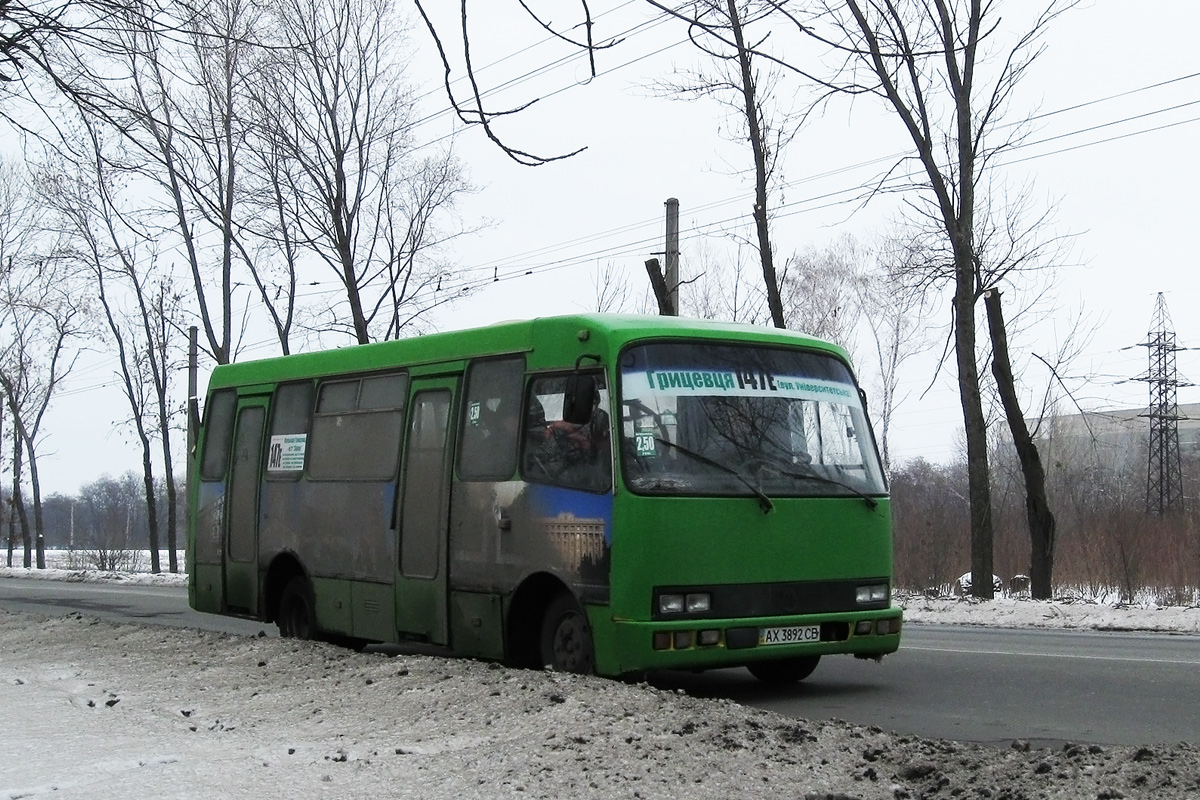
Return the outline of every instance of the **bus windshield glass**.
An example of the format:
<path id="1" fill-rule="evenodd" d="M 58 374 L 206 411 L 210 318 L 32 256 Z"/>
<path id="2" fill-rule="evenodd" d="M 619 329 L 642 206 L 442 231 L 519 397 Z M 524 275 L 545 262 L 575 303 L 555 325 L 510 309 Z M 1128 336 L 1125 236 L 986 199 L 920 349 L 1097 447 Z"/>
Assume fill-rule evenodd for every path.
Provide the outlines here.
<path id="1" fill-rule="evenodd" d="M 637 494 L 722 496 L 753 495 L 776 497 L 831 496 L 868 496 L 886 493 L 886 486 L 857 386 L 845 363 L 823 353 L 777 347 L 731 345 L 694 341 L 644 344 L 627 349 L 621 359 L 621 447 L 624 478 L 629 488 Z"/>

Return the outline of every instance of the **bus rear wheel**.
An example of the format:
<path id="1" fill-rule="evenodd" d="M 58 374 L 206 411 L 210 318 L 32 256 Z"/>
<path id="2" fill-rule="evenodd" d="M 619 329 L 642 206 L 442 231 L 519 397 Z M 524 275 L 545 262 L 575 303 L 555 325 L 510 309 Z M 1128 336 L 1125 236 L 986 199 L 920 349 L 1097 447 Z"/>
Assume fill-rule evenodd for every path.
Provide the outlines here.
<path id="1" fill-rule="evenodd" d="M 281 596 L 277 621 L 280 637 L 310 640 L 317 638 L 317 631 L 315 615 L 315 599 L 313 591 L 307 579 L 301 576 L 295 576 L 286 585 Z"/>
<path id="2" fill-rule="evenodd" d="M 541 631 L 541 663 L 555 671 L 582 674 L 593 674 L 595 670 L 594 650 L 590 627 L 583 611 L 571 595 L 562 593 L 546 608 Z"/>
<path id="3" fill-rule="evenodd" d="M 820 655 L 815 656 L 801 656 L 769 661 L 755 662 L 746 667 L 754 677 L 765 684 L 776 686 L 789 685 L 801 681 L 810 676 L 817 666 L 820 660 Z"/>

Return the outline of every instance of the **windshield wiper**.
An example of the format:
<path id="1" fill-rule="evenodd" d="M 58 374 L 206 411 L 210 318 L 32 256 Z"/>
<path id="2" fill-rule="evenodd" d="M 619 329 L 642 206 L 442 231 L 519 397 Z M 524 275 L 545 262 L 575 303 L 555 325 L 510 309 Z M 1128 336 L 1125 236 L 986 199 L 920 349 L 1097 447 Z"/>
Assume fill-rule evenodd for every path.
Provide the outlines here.
<path id="1" fill-rule="evenodd" d="M 852 486 L 836 479 L 823 476 L 812 471 L 806 472 L 797 472 L 786 469 L 776 468 L 774 464 L 769 464 L 771 468 L 776 470 L 779 474 L 798 479 L 805 479 L 836 486 L 847 490 L 864 501 L 870 510 L 874 510 L 878 505 L 878 500 L 864 493 Z"/>
<path id="2" fill-rule="evenodd" d="M 732 475 L 753 492 L 764 514 L 770 513 L 774 507 L 773 501 L 758 487 L 753 484 L 739 471 L 731 467 L 678 444 L 669 440 L 655 436 L 655 441 L 665 445 L 702 463 Z"/>

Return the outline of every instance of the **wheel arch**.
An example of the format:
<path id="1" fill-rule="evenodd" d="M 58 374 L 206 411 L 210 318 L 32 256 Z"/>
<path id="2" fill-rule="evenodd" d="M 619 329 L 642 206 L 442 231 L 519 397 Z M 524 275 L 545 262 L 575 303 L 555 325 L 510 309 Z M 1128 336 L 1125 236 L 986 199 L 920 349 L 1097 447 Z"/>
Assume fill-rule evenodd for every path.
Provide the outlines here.
<path id="1" fill-rule="evenodd" d="M 284 551 L 274 557 L 266 572 L 263 585 L 263 620 L 267 622 L 277 622 L 282 593 L 293 577 L 300 576 L 312 582 L 298 555 L 290 551 Z"/>
<path id="2" fill-rule="evenodd" d="M 565 581 L 549 572 L 538 572 L 527 576 L 512 594 L 505 617 L 505 649 L 508 663 L 513 666 L 537 669 L 541 669 L 540 639 L 543 616 L 552 601 L 562 594 L 571 595 L 578 603 L 578 598 Z"/>

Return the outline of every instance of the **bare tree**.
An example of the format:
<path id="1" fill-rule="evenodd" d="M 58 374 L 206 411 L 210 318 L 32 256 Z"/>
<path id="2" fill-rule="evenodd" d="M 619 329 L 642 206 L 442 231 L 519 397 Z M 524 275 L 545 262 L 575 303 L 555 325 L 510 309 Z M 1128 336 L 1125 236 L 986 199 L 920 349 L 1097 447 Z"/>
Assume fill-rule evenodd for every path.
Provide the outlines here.
<path id="1" fill-rule="evenodd" d="M 441 231 L 458 195 L 470 188 L 452 150 L 421 157 L 411 132 L 413 102 L 400 67 L 404 29 L 384 0 L 291 0 L 275 8 L 271 29 L 280 45 L 259 65 L 255 94 L 255 146 L 262 168 L 276 170 L 263 177 L 287 199 L 276 204 L 284 230 L 336 274 L 343 296 L 327 307 L 323 328 L 347 333 L 360 343 L 399 336 L 403 329 L 441 300 L 432 290 L 441 272 L 433 253 L 459 230 Z"/>
<path id="2" fill-rule="evenodd" d="M 116 480 L 106 475 L 82 487 L 79 494 L 80 510 L 78 524 L 81 530 L 79 540 L 82 547 L 81 566 L 104 571 L 135 571 L 142 568 L 142 552 L 137 543 L 142 528 L 139 476 L 132 472 L 127 472 Z"/>
<path id="3" fill-rule="evenodd" d="M 21 436 L 13 435 L 12 471 L 11 475 L 12 483 L 9 501 L 8 533 L 9 537 L 8 550 L 8 566 L 12 566 L 12 552 L 19 534 L 23 544 L 23 566 L 29 569 L 32 565 L 33 551 L 33 539 L 26 506 L 23 497 L 23 470 L 24 448 Z"/>
<path id="4" fill-rule="evenodd" d="M 620 271 L 614 263 L 608 262 L 593 275 L 593 285 L 595 310 L 599 313 L 611 313 L 627 311 L 631 301 L 630 285 L 622 279 Z"/>
<path id="5" fill-rule="evenodd" d="M 949 593 L 952 582 L 961 574 L 962 540 L 960 532 L 969 525 L 969 510 L 966 496 L 965 469 L 963 464 L 936 465 L 918 458 L 896 468 L 891 476 L 892 506 L 895 522 L 895 569 L 897 585 L 938 594 Z"/>
<path id="6" fill-rule="evenodd" d="M 72 59 L 68 58 L 66 67 L 61 55 L 85 51 L 103 52 L 109 47 L 113 30 L 113 19 L 129 10 L 129 6 L 116 0 L 78 0 L 74 2 L 56 2 L 52 0 L 5 0 L 0 6 L 0 96 L 9 101 L 33 84 L 45 80 L 60 90 L 75 94 L 72 79 L 77 72 L 69 65 Z M 139 7 L 151 20 L 159 9 L 150 2 Z M 0 103 L 0 113 L 10 121 L 21 125 L 8 111 L 7 103 Z M 87 92 L 78 92 L 79 100 L 86 102 Z"/>
<path id="7" fill-rule="evenodd" d="M 193 281 L 195 306 L 208 350 L 217 363 L 228 363 L 238 347 L 245 320 L 236 320 L 235 307 L 247 300 L 238 261 L 245 267 L 245 245 L 239 240 L 240 167 L 244 95 L 238 91 L 245 74 L 246 52 L 254 46 L 255 17 L 240 0 L 226 0 L 195 9 L 181 2 L 148 14 L 143 6 L 114 9 L 102 47 L 72 48 L 58 54 L 57 71 L 70 75 L 67 96 L 87 122 L 122 137 L 128 145 L 111 167 L 153 189 L 140 192 L 141 211 L 155 211 L 153 238 L 180 255 Z M 92 161 L 88 133 L 63 128 L 60 122 L 61 141 L 55 145 L 74 161 Z M 151 225 L 149 215 L 141 223 Z"/>
<path id="8" fill-rule="evenodd" d="M 988 336 L 991 383 L 999 402 L 999 418 L 1004 421 L 1021 475 L 1030 548 L 1028 565 L 1031 595 L 1038 599 L 1050 598 L 1057 522 L 1050 506 L 1045 467 L 1036 441 L 1037 431 L 1027 423 L 1023 403 L 1032 403 L 1033 418 L 1045 417 L 1050 400 L 1049 390 L 1059 378 L 1061 368 L 1078 354 L 1079 343 L 1087 338 L 1085 323 L 1081 319 L 1055 352 L 1039 353 L 1031 348 L 1020 348 L 1050 370 L 1043 399 L 1022 396 L 1021 372 L 1029 368 L 1028 358 L 1024 364 L 1015 363 L 1008 339 L 1020 333 L 1020 325 L 1006 320 L 1000 301 L 1002 286 L 1020 287 L 1026 300 L 1013 316 L 1017 321 L 1032 315 L 1032 308 L 1051 304 L 1053 269 L 1065 260 L 1071 239 L 1049 234 L 1051 220 L 1048 212 L 1032 213 L 1028 189 L 1011 195 L 995 188 L 995 182 L 981 177 L 974 214 L 975 270 L 976 292 L 983 300 Z M 918 273 L 920 280 L 935 285 L 949 276 L 938 266 L 954 262 L 946 238 L 928 227 L 921 248 L 929 262 Z"/>
<path id="9" fill-rule="evenodd" d="M 783 271 L 780 286 L 787 327 L 836 342 L 850 351 L 854 351 L 854 341 L 861 314 L 855 291 L 856 282 L 870 256 L 853 237 L 846 235 L 824 248 L 814 246 L 792 255 L 788 260 Z"/>
<path id="10" fill-rule="evenodd" d="M 906 283 L 907 265 L 911 252 L 907 242 L 892 237 L 886 239 L 870 254 L 856 261 L 860 269 L 854 277 L 852 287 L 862 323 L 870 338 L 872 358 L 876 381 L 872 414 L 885 470 L 891 473 L 890 438 L 891 421 L 903 398 L 899 393 L 901 368 L 911 359 L 931 346 L 934 340 L 931 332 L 932 301 L 931 296 Z"/>
<path id="11" fill-rule="evenodd" d="M 775 268 L 775 248 L 771 231 L 771 197 L 776 188 L 781 153 L 797 134 L 799 123 L 791 109 L 782 107 L 777 95 L 781 76 L 777 64 L 761 65 L 754 50 L 770 32 L 756 33 L 757 26 L 769 23 L 774 9 L 770 3 L 757 0 L 695 0 L 677 7 L 651 2 L 657 9 L 686 23 L 690 41 L 709 59 L 709 67 L 677 69 L 671 79 L 660 79 L 653 84 L 660 95 L 675 99 L 712 98 L 728 109 L 733 139 L 749 147 L 754 187 L 752 215 L 765 295 L 772 324 L 782 329 L 795 319 L 789 319 L 781 295 L 781 280 Z"/>
<path id="12" fill-rule="evenodd" d="M 993 41 L 1000 37 L 995 4 L 975 0 L 932 0 L 928 2 L 823 2 L 807 20 L 791 16 L 782 1 L 775 5 L 798 26 L 833 47 L 843 57 L 839 70 L 826 83 L 834 91 L 878 96 L 894 112 L 910 136 L 922 180 L 917 181 L 929 203 L 922 211 L 943 235 L 953 279 L 954 344 L 966 442 L 971 512 L 972 573 L 991 576 L 993 527 L 988 471 L 987 425 L 984 414 L 977 354 L 976 303 L 989 284 L 984 276 L 985 253 L 977 193 L 993 161 L 1019 139 L 1021 128 L 1000 129 L 1000 122 L 1014 90 L 1040 51 L 1039 38 L 1046 28 L 1070 3 L 1052 3 L 1009 48 Z M 974 580 L 972 592 L 978 597 L 992 597 L 991 581 Z M 1001 362 L 996 378 L 1006 381 L 1012 372 Z M 996 347 L 993 335 L 994 357 L 1002 362 L 1008 351 Z M 1038 479 L 1033 469 L 1026 474 L 1027 486 Z M 1022 435 L 1014 425 L 1014 438 Z M 1010 409 L 1010 426 L 1016 420 Z"/>
<path id="13" fill-rule="evenodd" d="M 819 77 L 780 45 L 773 52 L 765 38 L 749 42 L 736 31 L 723 32 L 698 15 L 689 3 L 681 13 L 653 0 L 648 4 L 684 19 L 745 59 L 758 59 L 815 82 L 825 94 L 869 95 L 880 98 L 899 119 L 913 142 L 916 185 L 929 203 L 916 207 L 939 231 L 950 254 L 954 347 L 966 442 L 971 514 L 972 572 L 992 575 L 992 528 L 987 439 L 977 348 L 976 304 L 990 284 L 983 279 L 984 250 L 977 224 L 977 191 L 996 158 L 1020 138 L 1021 127 L 1004 129 L 999 126 L 1013 93 L 1040 50 L 1040 37 L 1052 20 L 1075 2 L 1052 0 L 1010 47 L 1002 45 L 997 5 L 976 0 L 828 0 L 799 8 L 786 0 L 765 0 L 774 33 L 786 28 L 825 49 L 837 62 L 829 76 Z M 991 597 L 991 581 L 973 581 L 977 596 Z M 1015 438 L 1023 437 L 1012 413 L 1008 417 Z M 1027 482 L 1037 484 L 1036 468 L 1026 472 Z M 1000 363 L 998 372 L 1002 380 L 1012 372 Z M 1033 485 L 1029 503 L 1037 505 L 1038 489 Z M 1002 363 L 1007 350 L 992 345 Z M 1031 526 L 1044 518 L 1031 512 Z M 908 158 L 896 170 L 902 173 Z"/>
<path id="14" fill-rule="evenodd" d="M 158 514 L 158 482 L 155 477 L 155 450 L 157 446 L 163 463 L 165 491 L 168 497 L 166 534 L 170 571 L 177 572 L 177 522 L 171 443 L 170 380 L 174 365 L 169 340 L 178 327 L 180 297 L 169 289 L 170 276 L 155 268 L 160 255 L 136 224 L 136 219 L 119 211 L 120 176 L 111 169 L 103 140 L 93 125 L 84 125 L 93 150 L 90 162 L 69 166 L 61 163 L 47 170 L 40 184 L 45 206 L 57 212 L 64 241 L 71 243 L 63 250 L 90 274 L 111 346 L 116 350 L 118 369 L 117 376 L 130 408 L 130 420 L 141 448 L 143 497 L 146 513 L 151 572 L 161 572 L 159 555 L 161 526 Z"/>
<path id="15" fill-rule="evenodd" d="M 4 394 L 4 407 L 12 422 L 11 492 L 9 498 L 9 561 L 11 566 L 12 550 L 18 531 L 24 545 L 24 566 L 32 566 L 33 536 L 23 491 L 27 425 L 31 390 L 27 384 L 36 380 L 31 374 L 34 370 L 30 329 L 36 316 L 23 304 L 32 300 L 38 288 L 35 284 L 25 288 L 24 281 L 36 270 L 42 246 L 37 206 L 25 165 L 4 157 L 0 162 L 0 298 L 0 342 L 4 343 L 0 355 L 0 386 Z M 19 417 L 17 408 L 26 413 Z"/>
<path id="16" fill-rule="evenodd" d="M 516 162 L 528 166 L 538 166 L 579 154 L 584 148 L 552 156 L 542 156 L 522 150 L 509 144 L 499 135 L 494 126 L 498 120 L 525 110 L 537 102 L 537 97 L 512 107 L 496 109 L 485 102 L 486 89 L 482 87 L 473 62 L 472 39 L 467 0 L 462 0 L 455 25 L 446 25 L 444 20 L 435 20 L 422 0 L 412 0 L 434 42 L 444 68 L 444 84 L 449 101 L 459 119 L 465 124 L 480 126 L 491 141 Z M 578 21 L 573 25 L 562 25 L 543 19 L 523 0 L 517 0 L 522 13 L 552 35 L 587 54 L 591 78 L 597 75 L 595 53 L 618 44 L 620 39 L 595 39 L 593 33 L 593 19 L 587 0 L 580 0 Z M 464 96 L 455 90 L 455 70 L 461 70 L 466 77 L 468 87 Z M 454 36 L 454 42 L 460 47 L 453 50 L 446 43 L 451 40 L 443 37 L 442 31 Z M 461 52 L 461 60 L 455 60 L 458 48 Z"/>
<path id="17" fill-rule="evenodd" d="M 45 568 L 44 536 L 38 456 L 39 445 L 44 433 L 42 426 L 46 412 L 64 380 L 74 367 L 79 351 L 75 348 L 86 313 L 86 304 L 80 300 L 72 277 L 57 259 L 46 258 L 27 265 L 13 265 L 0 273 L 0 330 L 4 331 L 0 352 L 0 386 L 13 422 L 14 434 L 21 444 L 14 448 L 14 498 L 20 503 L 22 451 L 28 461 L 33 507 L 33 540 L 39 569 Z M 27 540 L 26 561 L 28 566 L 29 552 Z"/>

